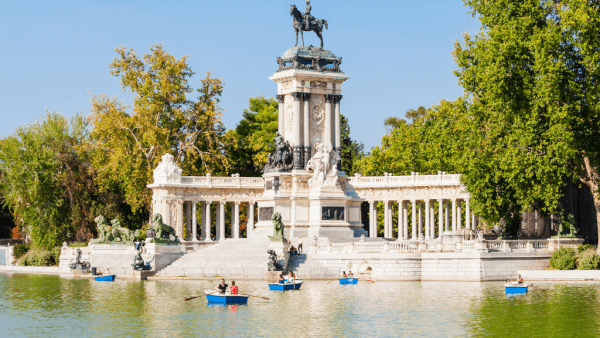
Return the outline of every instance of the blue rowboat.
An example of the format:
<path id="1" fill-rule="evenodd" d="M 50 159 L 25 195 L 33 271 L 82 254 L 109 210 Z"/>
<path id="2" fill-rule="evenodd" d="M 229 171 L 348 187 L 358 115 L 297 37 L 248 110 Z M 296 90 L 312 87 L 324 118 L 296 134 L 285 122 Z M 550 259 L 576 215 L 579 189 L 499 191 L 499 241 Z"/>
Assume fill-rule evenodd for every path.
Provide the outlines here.
<path id="1" fill-rule="evenodd" d="M 290 281 L 289 282 L 287 279 L 285 283 L 269 283 L 269 287 L 271 291 L 282 291 L 295 290 L 299 290 L 303 282 L 301 279 L 295 279 L 295 281 L 293 284 L 290 279 Z"/>
<path id="2" fill-rule="evenodd" d="M 340 285 L 355 284 L 357 284 L 358 280 L 358 278 L 339 278 L 339 281 Z"/>
<path id="3" fill-rule="evenodd" d="M 249 295 L 237 295 L 223 294 L 213 291 L 205 291 L 207 299 L 209 304 L 246 304 L 248 300 Z"/>
<path id="4" fill-rule="evenodd" d="M 95 277 L 95 281 L 114 281 L 116 276 L 117 275 L 106 275 L 108 276 L 103 276 Z"/>
<path id="5" fill-rule="evenodd" d="M 528 287 L 532 284 L 516 283 L 510 283 L 504 285 L 505 289 L 505 294 L 527 294 L 528 290 Z"/>

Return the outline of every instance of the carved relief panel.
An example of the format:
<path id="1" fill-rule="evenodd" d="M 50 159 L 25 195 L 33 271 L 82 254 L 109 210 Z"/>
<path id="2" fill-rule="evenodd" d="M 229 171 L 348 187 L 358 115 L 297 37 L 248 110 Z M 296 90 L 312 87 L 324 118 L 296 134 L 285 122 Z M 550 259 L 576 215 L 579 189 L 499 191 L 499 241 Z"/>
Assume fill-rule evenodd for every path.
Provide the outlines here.
<path id="1" fill-rule="evenodd" d="M 289 95 L 285 95 L 284 108 L 284 117 L 285 135 L 284 139 L 291 143 L 293 139 L 293 116 L 294 118 L 293 105 L 294 101 L 293 96 L 288 94 Z"/>
<path id="2" fill-rule="evenodd" d="M 322 139 L 322 135 L 324 130 L 325 122 L 325 104 L 324 95 L 316 94 L 312 94 L 310 100 L 310 138 L 311 144 L 316 139 Z"/>

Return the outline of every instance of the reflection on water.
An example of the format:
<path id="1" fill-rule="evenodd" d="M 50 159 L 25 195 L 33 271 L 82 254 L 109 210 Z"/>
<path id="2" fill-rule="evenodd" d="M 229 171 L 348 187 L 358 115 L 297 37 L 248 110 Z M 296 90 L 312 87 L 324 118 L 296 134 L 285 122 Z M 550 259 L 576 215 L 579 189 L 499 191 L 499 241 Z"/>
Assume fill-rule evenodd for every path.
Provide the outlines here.
<path id="1" fill-rule="evenodd" d="M 394 282 L 361 282 L 357 285 L 340 285 L 336 282 L 306 281 L 300 291 L 282 292 L 270 292 L 265 281 L 236 281 L 242 293 L 271 298 L 267 300 L 251 297 L 247 305 L 208 305 L 204 297 L 186 302 L 182 298 L 202 294 L 205 289 L 213 288 L 217 281 L 188 281 L 98 282 L 49 276 L 15 274 L 0 276 L 0 331 L 3 336 L 52 336 L 79 337 L 83 336 L 180 337 L 203 335 L 242 336 L 439 336 L 443 337 L 458 336 L 598 336 L 600 319 L 598 305 L 600 285 L 587 283 L 561 284 L 539 284 L 530 295 L 506 298 L 500 283 Z"/>

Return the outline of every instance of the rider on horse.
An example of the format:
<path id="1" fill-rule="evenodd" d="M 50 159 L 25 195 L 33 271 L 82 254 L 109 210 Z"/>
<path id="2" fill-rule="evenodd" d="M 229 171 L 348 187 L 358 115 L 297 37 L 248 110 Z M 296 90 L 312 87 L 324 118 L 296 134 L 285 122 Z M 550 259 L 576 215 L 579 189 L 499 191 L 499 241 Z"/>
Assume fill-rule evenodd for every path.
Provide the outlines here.
<path id="1" fill-rule="evenodd" d="M 313 19 L 313 17 L 311 14 L 311 10 L 312 8 L 310 4 L 310 0 L 306 0 L 306 7 L 304 13 L 304 19 L 305 29 L 309 30 L 310 28 L 310 24 Z"/>

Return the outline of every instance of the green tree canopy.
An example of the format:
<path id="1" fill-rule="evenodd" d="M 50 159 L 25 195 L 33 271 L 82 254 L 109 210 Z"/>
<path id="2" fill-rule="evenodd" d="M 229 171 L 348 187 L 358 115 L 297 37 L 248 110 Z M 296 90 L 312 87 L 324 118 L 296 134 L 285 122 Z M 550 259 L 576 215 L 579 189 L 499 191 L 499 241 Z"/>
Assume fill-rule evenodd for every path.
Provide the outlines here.
<path id="1" fill-rule="evenodd" d="M 272 98 L 267 99 L 263 96 L 249 98 L 249 108 L 244 110 L 242 119 L 235 128 L 228 131 L 226 136 L 227 152 L 231 166 L 230 173 L 238 173 L 243 176 L 261 176 L 261 171 L 267 163 L 268 157 L 272 150 L 272 141 L 275 137 L 278 127 L 278 101 Z"/>
<path id="2" fill-rule="evenodd" d="M 456 43 L 454 54 L 458 67 L 455 73 L 468 94 L 468 116 L 471 126 L 469 150 L 460 169 L 464 182 L 474 199 L 473 207 L 478 214 L 493 222 L 511 214 L 518 214 L 519 210 L 509 210 L 511 205 L 537 209 L 546 214 L 556 212 L 568 177 L 574 177 L 590 187 L 594 195 L 596 210 L 600 211 L 597 169 L 599 161 L 600 107 L 599 93 L 600 61 L 598 38 L 600 34 L 600 11 L 596 2 L 579 0 L 551 1 L 538 0 L 485 2 L 468 0 L 464 4 L 469 5 L 482 24 L 482 30 L 474 36 L 464 34 L 464 43 Z"/>
<path id="3" fill-rule="evenodd" d="M 364 143 L 353 140 L 350 136 L 350 127 L 347 119 L 344 115 L 340 115 L 341 143 L 341 155 L 342 163 L 341 165 L 342 169 L 347 175 L 351 176 L 359 171 L 358 162 L 365 156 L 364 151 Z"/>
<path id="4" fill-rule="evenodd" d="M 223 86 L 221 80 L 212 78 L 209 72 L 201 82 L 196 100 L 188 99 L 194 91 L 188 81 L 195 74 L 186 62 L 187 56 L 177 59 L 164 50 L 161 45 L 155 45 L 141 59 L 134 51 L 123 46 L 116 49 L 118 55 L 110 65 L 111 74 L 120 78 L 124 90 L 134 94 L 134 104 L 128 107 L 115 98 L 109 98 L 104 95 L 91 95 L 92 106 L 90 118 L 93 124 L 90 147 L 93 155 L 93 165 L 98 174 L 98 184 L 104 189 L 117 186 L 123 191 L 126 201 L 135 210 L 148 210 L 152 193 L 145 187 L 152 182 L 152 174 L 162 155 L 169 153 L 173 154 L 184 175 L 193 175 L 226 173 L 228 162 L 223 153 L 223 138 L 225 130 L 220 119 L 222 112 L 219 104 Z"/>

